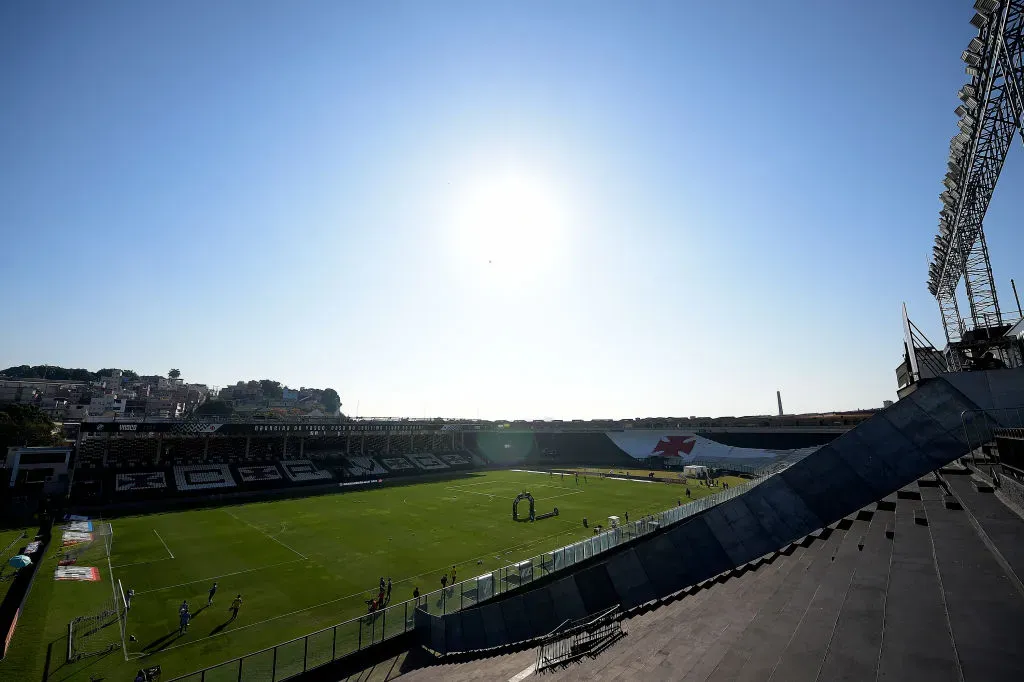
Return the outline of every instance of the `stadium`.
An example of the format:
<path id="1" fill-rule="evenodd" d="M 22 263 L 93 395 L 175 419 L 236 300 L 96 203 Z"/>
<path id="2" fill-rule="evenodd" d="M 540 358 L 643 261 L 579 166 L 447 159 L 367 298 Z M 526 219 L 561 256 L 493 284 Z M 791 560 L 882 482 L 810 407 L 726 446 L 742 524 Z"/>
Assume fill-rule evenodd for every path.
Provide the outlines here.
<path id="1" fill-rule="evenodd" d="M 929 122 L 914 105 L 930 91 L 941 8 L 886 6 L 882 22 L 839 3 L 752 10 L 666 3 L 630 16 L 545 5 L 546 16 L 485 11 L 477 24 L 460 24 L 474 4 L 382 18 L 325 2 L 323 14 L 217 13 L 59 21 L 28 14 L 9 36 L 21 63 L 41 69 L 14 86 L 17 142 L 29 181 L 5 183 L 18 230 L 7 262 L 22 288 L 8 341 L 23 331 L 20 363 L 57 351 L 106 363 L 116 349 L 148 371 L 172 350 L 220 381 L 274 370 L 290 376 L 218 386 L 184 383 L 176 367 L 165 376 L 23 363 L 0 373 L 0 560 L 0 679 L 33 682 L 308 682 L 589 680 L 1019 682 L 1024 668 L 1024 310 L 1000 307 L 983 225 L 1011 142 L 1024 139 L 1024 0 L 977 0 L 964 8 L 961 84 L 925 288 L 937 304 L 945 346 L 933 344 L 904 311 L 897 395 L 878 409 L 786 416 L 777 392 L 778 416 L 546 420 L 426 419 L 428 399 L 440 414 L 480 413 L 498 415 L 684 413 L 736 411 L 777 376 L 832 406 L 870 395 L 861 373 L 877 372 L 875 297 L 890 296 L 892 270 L 910 260 L 901 232 L 918 218 L 922 193 L 902 174 Z M 344 386 L 367 402 L 425 419 L 346 417 L 338 391 L 308 381 Z M 559 156 L 579 157 L 562 190 L 580 182 L 582 218 L 559 201 Z M 551 167 L 495 168 L 532 140 Z M 69 44 L 56 60 L 21 41 L 54 23 L 46 44 Z M 474 139 L 471 112 L 483 112 L 488 135 Z M 543 109 L 566 117 L 541 135 Z M 89 304 L 57 305 L 71 288 Z M 453 180 L 467 195 L 443 207 Z M 45 246 L 60 267 L 38 267 Z M 737 31 L 726 43 L 709 26 Z M 629 152 L 583 155 L 606 145 Z M 443 158 L 458 146 L 469 160 Z"/>
<path id="2" fill-rule="evenodd" d="M 797 674 L 805 662 L 798 636 L 818 637 L 824 624 L 856 640 L 863 608 L 906 619 L 935 599 L 908 584 L 919 557 L 900 555 L 930 538 L 936 552 L 931 580 L 956 581 L 960 547 L 947 544 L 976 522 L 992 543 L 1016 537 L 1011 510 L 995 514 L 981 462 L 996 448 L 1009 454 L 1017 436 L 996 408 L 1018 398 L 1019 370 L 953 375 L 921 383 L 916 392 L 880 413 L 793 423 L 721 427 L 528 423 L 513 424 L 312 420 L 297 422 L 170 420 L 90 420 L 80 423 L 74 448 L 13 448 L 4 477 L 13 483 L 12 505 L 50 504 L 56 516 L 25 549 L 38 558 L 38 576 L 3 665 L 19 679 L 129 679 L 139 669 L 158 679 L 221 680 L 336 679 L 391 659 L 392 673 L 416 679 L 510 679 L 522 671 L 571 674 L 623 652 L 639 662 L 649 618 L 681 611 L 680 622 L 737 631 L 687 660 L 703 679 L 762 678 L 766 659 Z M 727 642 L 739 646 L 765 612 L 757 599 L 792 608 L 789 648 L 745 645 L 746 660 L 725 656 Z M 935 655 L 927 638 L 904 641 L 893 631 L 867 648 L 876 666 L 894 656 L 882 645 L 897 641 L 903 654 Z M 988 564 L 1012 579 L 1018 557 L 1013 546 L 994 549 Z M 958 623 L 950 620 L 960 666 L 972 662 Z M 834 665 L 845 641 L 837 638 L 816 665 Z M 35 530 L 0 537 L 19 549 Z M 671 631 L 672 637 L 703 642 L 707 634 Z M 609 680 L 623 671 L 607 664 L 597 672 Z M 951 620 L 961 596 L 945 594 Z M 1022 602 L 1010 598 L 999 608 L 1015 610 Z M 26 639 L 47 642 L 45 647 L 20 646 Z M 980 415 L 965 429 L 961 415 Z M 971 602 L 986 590 L 977 584 Z"/>
<path id="3" fill-rule="evenodd" d="M 34 592 L 53 590 L 56 601 L 40 623 L 45 638 L 64 638 L 62 671 L 128 670 L 139 661 L 161 668 L 166 678 L 344 622 L 331 639 L 331 659 L 410 631 L 417 603 L 442 615 L 566 567 L 565 553 L 543 559 L 545 551 L 586 541 L 580 560 L 600 545 L 641 534 L 655 514 L 683 509 L 745 487 L 803 457 L 848 427 L 839 426 L 740 427 L 705 433 L 676 429 L 599 430 L 592 426 L 512 425 L 328 421 L 292 423 L 102 420 L 81 422 L 73 454 L 46 457 L 27 448 L 13 458 L 9 474 L 24 508 L 61 481 L 68 483 L 71 522 L 56 524 L 50 564 L 59 581 Z M 176 606 L 186 601 L 198 608 L 213 581 L 228 601 L 242 593 L 245 611 L 234 622 L 197 611 L 187 633 L 175 633 Z M 51 674 L 52 655 L 42 671 L 26 667 L 24 675 Z M 378 606 L 378 579 L 391 582 Z M 23 618 L 19 631 L 31 629 L 35 615 Z M 738 442 L 771 445 L 761 449 L 727 444 Z M 454 583 L 438 593 L 442 575 Z M 619 517 L 620 528 L 609 528 L 608 517 Z M 315 658 L 327 652 L 314 645 Z M 74 599 L 59 595 L 73 589 Z"/>

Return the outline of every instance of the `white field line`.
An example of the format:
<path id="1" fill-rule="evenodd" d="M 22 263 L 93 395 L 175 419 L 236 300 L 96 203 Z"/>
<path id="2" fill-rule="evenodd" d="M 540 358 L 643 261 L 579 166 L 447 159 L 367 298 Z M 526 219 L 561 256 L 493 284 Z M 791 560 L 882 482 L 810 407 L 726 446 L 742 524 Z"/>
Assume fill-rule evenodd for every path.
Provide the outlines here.
<path id="1" fill-rule="evenodd" d="M 108 573 L 112 588 L 112 594 L 114 601 L 114 606 L 118 614 L 118 619 L 119 631 L 122 642 L 122 652 L 126 662 L 128 661 L 128 652 L 125 640 L 125 635 L 127 612 L 122 618 L 121 610 L 117 605 L 117 588 L 113 571 L 111 564 L 109 551 L 107 553 Z"/>
<path id="2" fill-rule="evenodd" d="M 304 560 L 308 560 L 307 556 L 296 550 L 278 539 L 274 536 L 270 535 L 257 526 L 237 516 L 233 513 L 226 509 L 221 509 L 228 515 L 258 531 L 266 537 L 270 539 L 284 547 L 300 557 Z"/>
<path id="3" fill-rule="evenodd" d="M 166 557 L 158 559 L 137 562 L 125 563 L 127 564 L 114 565 L 113 568 L 118 568 L 152 564 L 173 559 L 173 555 L 172 557 Z"/>
<path id="4" fill-rule="evenodd" d="M 347 595 L 265 619 L 257 622 L 223 631 L 200 639 L 159 649 L 163 652 L 182 647 L 194 645 L 212 638 L 260 625 L 283 618 L 312 610 L 371 592 L 372 590 L 363 590 Z M 497 551 L 498 556 L 545 541 L 572 531 L 567 529 L 558 533 Z M 394 582 L 393 585 L 399 585 L 427 575 L 438 575 L 449 570 L 446 566 L 427 571 L 417 575 L 406 577 Z M 200 582 L 206 582 L 226 576 L 214 577 L 136 593 L 137 595 L 164 590 Z M 472 565 L 476 560 L 495 556 L 494 551 L 465 561 L 456 562 L 456 566 L 468 564 Z M 421 596 L 421 599 L 433 593 L 439 590 L 430 590 Z M 268 569 L 281 564 L 274 565 L 252 570 L 261 570 Z M 294 563 L 298 560 L 283 563 Z M 356 620 L 357 616 L 349 620 Z"/>
<path id="5" fill-rule="evenodd" d="M 445 489 L 458 492 L 484 496 L 492 498 L 500 496 L 513 494 L 506 491 L 490 493 L 479 492 L 468 490 L 453 486 L 450 486 Z M 584 490 L 574 490 L 556 495 L 544 495 L 542 499 L 547 500 L 575 494 L 582 494 Z M 560 489 L 559 487 L 553 486 L 549 486 L 556 489 Z"/>
<path id="6" fill-rule="evenodd" d="M 163 539 L 154 527 L 153 532 L 159 539 L 170 556 L 170 560 L 175 558 L 173 554 Z"/>
<path id="7" fill-rule="evenodd" d="M 210 582 L 223 578 L 255 571 L 265 570 L 279 566 L 298 562 L 306 559 L 294 559 L 288 561 L 276 563 L 271 565 L 237 571 L 225 574 L 189 581 L 182 583 L 147 590 L 137 591 L 135 595 L 147 594 L 203 582 Z"/>
<path id="8" fill-rule="evenodd" d="M 537 664 L 535 662 L 525 669 L 508 680 L 508 682 L 521 682 L 531 675 L 536 671 Z"/>

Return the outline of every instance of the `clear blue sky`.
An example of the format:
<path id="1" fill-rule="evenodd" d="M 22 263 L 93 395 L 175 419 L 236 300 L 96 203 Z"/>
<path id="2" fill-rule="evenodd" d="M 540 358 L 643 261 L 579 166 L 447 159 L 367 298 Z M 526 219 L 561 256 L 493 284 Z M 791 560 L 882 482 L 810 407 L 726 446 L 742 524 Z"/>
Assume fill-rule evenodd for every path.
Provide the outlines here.
<path id="1" fill-rule="evenodd" d="M 92 368 L 118 366 L 156 374 L 177 366 L 186 379 L 220 386 L 244 378 L 275 378 L 290 385 L 335 386 L 347 412 L 366 416 L 613 417 L 770 413 L 780 388 L 788 412 L 875 407 L 895 394 L 895 368 L 902 356 L 901 301 L 937 344 L 941 333 L 937 308 L 924 286 L 959 86 L 967 80 L 959 56 L 972 34 L 970 1 L 758 2 L 250 2 L 8 2 L 0 5 L 0 227 L 3 231 L 0 366 L 45 363 Z M 1013 308 L 1008 278 L 1020 275 L 1022 174 L 1016 140 L 985 226 L 1004 307 Z"/>

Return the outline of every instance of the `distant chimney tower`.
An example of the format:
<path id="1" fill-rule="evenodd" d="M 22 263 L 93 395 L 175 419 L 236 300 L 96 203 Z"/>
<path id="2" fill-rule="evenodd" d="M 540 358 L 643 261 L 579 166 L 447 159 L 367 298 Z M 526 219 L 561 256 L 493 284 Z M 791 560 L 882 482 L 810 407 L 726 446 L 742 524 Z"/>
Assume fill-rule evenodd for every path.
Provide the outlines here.
<path id="1" fill-rule="evenodd" d="M 783 410 L 781 396 L 781 391 L 777 391 L 778 413 L 780 417 L 784 415 Z"/>

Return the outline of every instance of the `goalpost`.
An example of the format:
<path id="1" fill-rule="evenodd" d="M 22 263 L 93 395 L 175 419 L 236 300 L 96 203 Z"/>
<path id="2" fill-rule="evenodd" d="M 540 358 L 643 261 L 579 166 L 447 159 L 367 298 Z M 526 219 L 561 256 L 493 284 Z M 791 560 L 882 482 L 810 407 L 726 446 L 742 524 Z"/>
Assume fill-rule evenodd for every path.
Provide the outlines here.
<path id="1" fill-rule="evenodd" d="M 110 523 L 97 521 L 92 526 L 92 539 L 67 545 L 60 555 L 60 567 L 102 567 L 105 563 L 112 590 L 98 607 L 87 613 L 72 619 L 68 626 L 67 661 L 72 662 L 85 657 L 104 654 L 124 647 L 126 605 L 122 588 L 119 580 L 115 582 L 111 566 L 113 531 Z"/>

